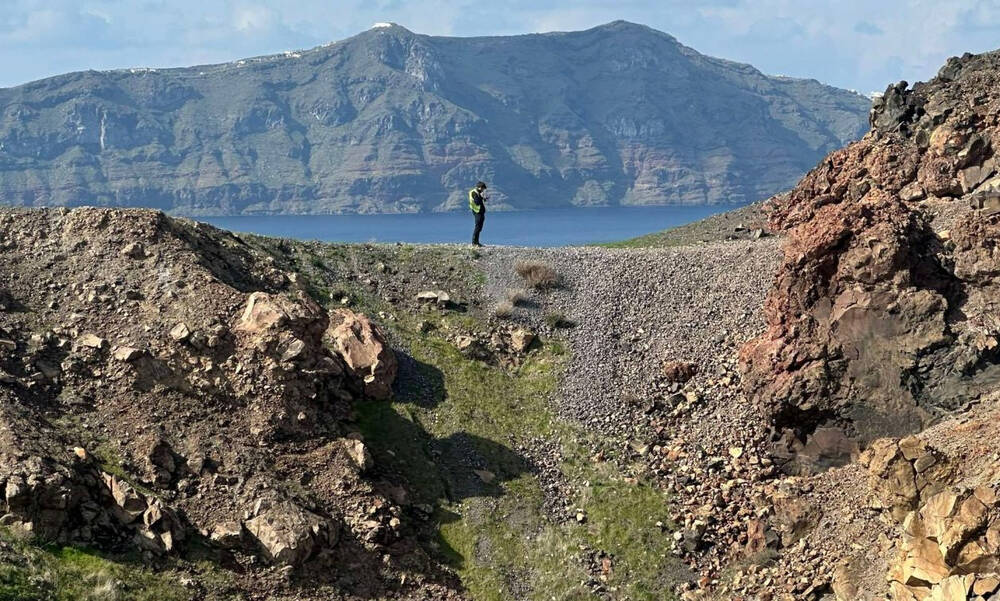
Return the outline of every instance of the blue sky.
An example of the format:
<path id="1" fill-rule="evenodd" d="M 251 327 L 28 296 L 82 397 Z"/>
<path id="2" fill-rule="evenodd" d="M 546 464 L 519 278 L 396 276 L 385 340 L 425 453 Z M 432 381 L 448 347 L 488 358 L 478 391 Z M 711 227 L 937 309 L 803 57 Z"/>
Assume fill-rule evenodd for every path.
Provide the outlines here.
<path id="1" fill-rule="evenodd" d="M 882 0 L 709 0 L 702 2 L 671 0 L 497 0 L 483 1 L 401 0 L 0 0 L 0 86 L 9 86 L 60 73 L 91 68 L 156 67 L 209 63 L 314 46 L 353 35 L 379 21 L 394 21 L 416 32 L 440 35 L 499 35 L 585 28 L 622 18 L 666 31 L 702 53 L 753 64 L 766 73 L 808 77 L 865 93 L 883 90 L 889 82 L 904 79 L 911 82 L 931 77 L 948 56 L 1000 48 L 1000 0 Z"/>

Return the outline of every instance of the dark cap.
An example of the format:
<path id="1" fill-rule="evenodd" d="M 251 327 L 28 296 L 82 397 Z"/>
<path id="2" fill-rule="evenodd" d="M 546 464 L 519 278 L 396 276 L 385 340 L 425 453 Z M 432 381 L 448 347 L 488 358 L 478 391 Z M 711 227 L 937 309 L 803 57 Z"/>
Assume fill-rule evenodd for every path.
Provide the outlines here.
<path id="1" fill-rule="evenodd" d="M 477 181 L 476 187 L 479 188 L 485 189 L 487 188 L 487 184 L 481 181 L 479 181 L 478 183 Z"/>

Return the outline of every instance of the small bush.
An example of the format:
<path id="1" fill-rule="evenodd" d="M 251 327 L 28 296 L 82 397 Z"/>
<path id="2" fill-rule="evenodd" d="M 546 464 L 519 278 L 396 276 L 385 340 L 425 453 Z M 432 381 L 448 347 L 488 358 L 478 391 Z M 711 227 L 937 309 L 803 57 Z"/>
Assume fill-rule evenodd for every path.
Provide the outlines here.
<path id="1" fill-rule="evenodd" d="M 515 266 L 516 271 L 524 280 L 528 287 L 538 290 L 546 290 L 558 287 L 560 284 L 560 279 L 558 273 L 550 266 L 544 263 L 536 261 L 519 261 Z"/>
<path id="2" fill-rule="evenodd" d="M 509 304 L 515 307 L 520 306 L 525 306 L 530 302 L 526 291 L 518 289 L 512 289 L 507 291 L 507 295 L 506 297 Z"/>
<path id="3" fill-rule="evenodd" d="M 503 302 L 498 305 L 494 310 L 494 314 L 497 318 L 504 319 L 509 319 L 513 315 L 514 309 L 514 304 L 510 302 Z"/>
<path id="4" fill-rule="evenodd" d="M 566 317 L 564 314 L 557 312 L 546 314 L 545 319 L 545 323 L 552 328 L 572 328 L 576 326 L 575 322 Z"/>

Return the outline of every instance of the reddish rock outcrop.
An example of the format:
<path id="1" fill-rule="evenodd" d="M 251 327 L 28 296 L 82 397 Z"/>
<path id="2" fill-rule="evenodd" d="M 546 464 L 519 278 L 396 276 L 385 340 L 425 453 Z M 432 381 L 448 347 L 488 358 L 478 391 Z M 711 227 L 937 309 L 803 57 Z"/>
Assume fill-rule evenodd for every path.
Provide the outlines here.
<path id="1" fill-rule="evenodd" d="M 996 349 L 1000 323 L 994 319 L 1000 256 L 995 250 L 1000 241 L 1000 184 L 993 155 L 1000 138 L 1000 55 L 995 53 L 951 59 L 936 79 L 907 91 L 905 82 L 889 88 L 872 112 L 873 131 L 860 141 L 829 156 L 790 193 L 771 200 L 770 226 L 786 234 L 783 263 L 765 305 L 768 332 L 742 349 L 747 391 L 771 417 L 780 438 L 796 437 L 804 446 L 816 428 L 837 427 L 863 445 L 880 436 L 903 436 L 918 430 L 936 415 L 956 410 L 1000 381 L 1000 361 Z M 788 463 L 801 472 L 801 462 Z"/>

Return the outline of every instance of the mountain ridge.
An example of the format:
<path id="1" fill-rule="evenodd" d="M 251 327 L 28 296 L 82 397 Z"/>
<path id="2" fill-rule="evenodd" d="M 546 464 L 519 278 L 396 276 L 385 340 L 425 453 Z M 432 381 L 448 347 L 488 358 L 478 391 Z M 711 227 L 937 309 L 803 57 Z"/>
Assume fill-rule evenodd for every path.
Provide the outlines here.
<path id="1" fill-rule="evenodd" d="M 461 208 L 467 182 L 484 179 L 494 183 L 493 208 L 504 209 L 599 205 L 743 202 L 762 198 L 791 186 L 821 156 L 865 132 L 868 99 L 809 80 L 767 76 L 752 66 L 708 57 L 649 27 L 618 21 L 584 31 L 467 38 L 427 36 L 396 25 L 370 29 L 347 39 L 308 49 L 195 67 L 76 72 L 0 90 L 0 203 L 24 206 L 57 205 L 145 206 L 187 215 L 429 211 Z"/>

